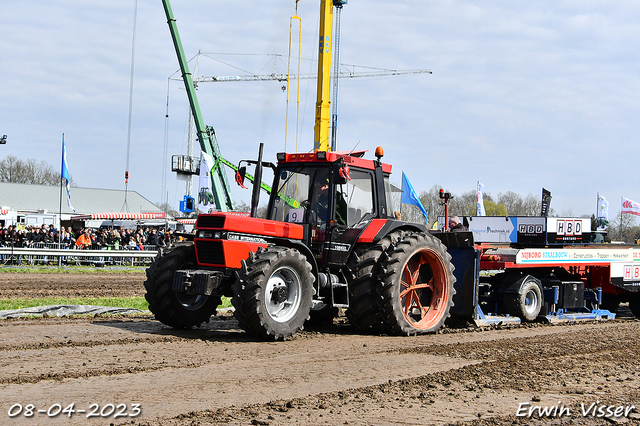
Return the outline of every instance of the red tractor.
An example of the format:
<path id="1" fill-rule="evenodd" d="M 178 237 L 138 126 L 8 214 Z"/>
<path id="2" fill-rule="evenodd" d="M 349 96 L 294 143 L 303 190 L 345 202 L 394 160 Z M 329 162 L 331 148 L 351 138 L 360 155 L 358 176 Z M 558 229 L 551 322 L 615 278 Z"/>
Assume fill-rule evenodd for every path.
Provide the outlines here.
<path id="1" fill-rule="evenodd" d="M 395 219 L 391 207 L 390 165 L 382 163 L 382 148 L 376 148 L 376 160 L 363 159 L 364 152 L 345 153 L 318 151 L 313 153 L 277 154 L 277 165 L 262 161 L 261 151 L 257 161 L 245 161 L 256 166 L 256 182 L 260 182 L 263 167 L 273 168 L 274 180 L 265 219 L 256 218 L 260 184 L 254 184 L 251 217 L 222 212 L 198 215 L 194 240 L 179 243 L 162 252 L 147 271 L 146 296 L 151 311 L 159 321 L 176 328 L 191 328 L 209 320 L 220 304 L 222 295 L 231 297 L 235 316 L 243 330 L 262 339 L 285 340 L 294 337 L 307 321 L 330 321 L 343 309 L 350 323 L 362 332 L 380 332 L 398 335 L 432 333 L 440 329 L 449 314 L 454 293 L 454 268 L 445 245 L 422 225 Z"/>

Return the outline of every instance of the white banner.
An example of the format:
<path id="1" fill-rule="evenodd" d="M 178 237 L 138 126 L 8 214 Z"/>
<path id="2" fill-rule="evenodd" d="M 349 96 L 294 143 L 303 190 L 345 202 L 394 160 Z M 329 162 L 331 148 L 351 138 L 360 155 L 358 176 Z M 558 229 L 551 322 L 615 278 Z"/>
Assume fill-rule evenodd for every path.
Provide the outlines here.
<path id="1" fill-rule="evenodd" d="M 215 164 L 212 157 L 205 152 L 201 152 L 200 172 L 199 181 L 199 190 L 197 200 L 198 208 L 204 212 L 209 212 L 210 209 L 215 207 L 215 205 L 212 191 L 211 170 Z"/>
<path id="2" fill-rule="evenodd" d="M 624 214 L 632 214 L 640 216 L 640 204 L 637 203 L 631 200 L 622 197 L 622 208 L 621 213 Z"/>
<path id="3" fill-rule="evenodd" d="M 609 203 L 604 196 L 601 196 L 598 192 L 597 197 L 597 210 L 596 221 L 598 230 L 607 230 L 609 222 L 608 219 L 608 213 Z"/>
<path id="4" fill-rule="evenodd" d="M 480 182 L 478 180 L 477 195 L 477 216 L 486 216 L 486 214 L 483 199 L 483 193 L 484 185 Z"/>

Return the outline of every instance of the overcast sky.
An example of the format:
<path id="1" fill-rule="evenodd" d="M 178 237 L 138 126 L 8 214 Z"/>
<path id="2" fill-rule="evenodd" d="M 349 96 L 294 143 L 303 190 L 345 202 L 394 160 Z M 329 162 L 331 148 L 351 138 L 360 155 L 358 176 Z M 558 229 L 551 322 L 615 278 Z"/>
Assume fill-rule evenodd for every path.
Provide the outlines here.
<path id="1" fill-rule="evenodd" d="M 543 186 L 552 192 L 552 208 L 560 215 L 595 214 L 598 191 L 611 202 L 610 216 L 620 212 L 620 196 L 640 202 L 640 186 L 636 183 L 637 137 L 640 127 L 640 3 L 626 1 L 564 0 L 526 2 L 500 1 L 411 1 L 351 0 L 342 11 L 340 63 L 384 69 L 431 69 L 433 74 L 351 79 L 340 81 L 338 150 L 367 149 L 371 159 L 376 146 L 385 148 L 385 162 L 393 164 L 393 182 L 399 185 L 404 170 L 417 192 L 439 185 L 455 194 L 474 190 L 480 180 L 491 195 L 509 191 L 539 197 Z M 0 134 L 8 135 L 7 144 L 0 146 L 0 158 L 10 155 L 47 161 L 60 168 L 62 133 L 66 141 L 69 170 L 78 187 L 125 189 L 134 9 L 134 0 L 112 0 L 108 2 L 25 0 L 3 4 L 0 31 Z M 153 202 L 168 200 L 176 209 L 186 190 L 169 169 L 163 186 L 163 168 L 174 154 L 186 154 L 188 103 L 180 82 L 167 80 L 179 69 L 161 0 L 138 0 L 128 186 Z M 172 7 L 188 59 L 202 51 L 196 75 L 269 74 L 275 70 L 269 54 L 280 54 L 275 71 L 286 73 L 290 18 L 295 12 L 295 0 L 264 1 L 173 0 Z M 286 95 L 279 82 L 200 83 L 198 94 L 205 123 L 215 128 L 223 156 L 232 162 L 256 157 L 259 143 L 265 142 L 265 159 L 275 161 L 275 153 L 285 150 Z M 299 0 L 298 14 L 302 20 L 302 72 L 314 72 L 320 0 Z M 313 145 L 315 81 L 301 81 L 299 151 L 310 151 Z M 295 151 L 295 92 L 290 93 L 287 151 Z M 249 201 L 251 190 L 240 190 L 232 183 L 235 199 Z"/>

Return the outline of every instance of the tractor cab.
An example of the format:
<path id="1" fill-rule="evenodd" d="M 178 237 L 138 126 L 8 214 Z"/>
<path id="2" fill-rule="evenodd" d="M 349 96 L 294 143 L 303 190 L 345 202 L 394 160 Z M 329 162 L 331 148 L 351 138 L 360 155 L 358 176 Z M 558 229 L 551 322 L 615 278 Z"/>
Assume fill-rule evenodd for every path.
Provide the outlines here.
<path id="1" fill-rule="evenodd" d="M 271 197 L 269 201 L 267 219 L 298 224 L 304 226 L 304 240 L 316 257 L 318 264 L 325 266 L 343 266 L 351 248 L 360 232 L 372 218 L 388 218 L 387 207 L 390 203 L 384 195 L 389 193 L 389 173 L 382 173 L 382 166 L 377 169 L 374 161 L 361 159 L 362 152 L 349 155 L 332 152 L 317 152 L 301 154 L 279 154 Z"/>

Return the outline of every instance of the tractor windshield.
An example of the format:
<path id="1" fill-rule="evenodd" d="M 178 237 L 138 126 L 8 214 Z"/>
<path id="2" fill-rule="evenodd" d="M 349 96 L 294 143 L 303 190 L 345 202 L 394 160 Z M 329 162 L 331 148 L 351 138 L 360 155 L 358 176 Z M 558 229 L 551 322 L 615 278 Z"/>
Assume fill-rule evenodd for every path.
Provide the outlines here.
<path id="1" fill-rule="evenodd" d="M 298 166 L 280 169 L 277 185 L 278 189 L 277 194 L 274 198 L 270 213 L 268 217 L 273 220 L 298 223 L 312 223 L 317 226 L 325 225 L 328 219 L 328 202 L 330 193 L 329 182 L 329 169 L 325 167 Z"/>

